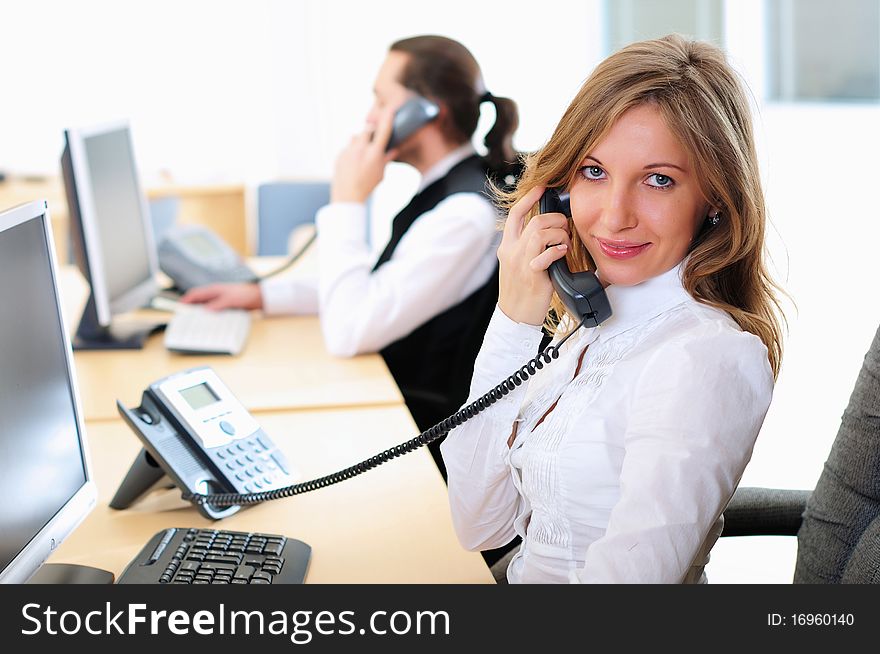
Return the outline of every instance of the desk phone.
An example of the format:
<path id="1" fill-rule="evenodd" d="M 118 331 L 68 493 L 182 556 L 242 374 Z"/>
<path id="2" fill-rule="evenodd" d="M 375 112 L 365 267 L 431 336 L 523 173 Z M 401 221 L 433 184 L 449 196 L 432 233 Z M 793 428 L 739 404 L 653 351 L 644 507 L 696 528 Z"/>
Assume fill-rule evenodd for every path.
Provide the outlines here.
<path id="1" fill-rule="evenodd" d="M 141 441 L 143 447 L 109 506 L 119 509 L 127 508 L 167 475 L 181 490 L 202 494 L 231 493 L 247 494 L 274 490 L 290 485 L 295 479 L 292 467 L 285 456 L 210 367 L 198 367 L 159 379 L 145 390 L 139 407 L 130 410 L 117 401 L 119 412 Z M 239 506 L 221 508 L 201 503 L 198 508 L 208 518 L 219 519 L 237 511 Z"/>
<path id="2" fill-rule="evenodd" d="M 157 249 L 159 264 L 162 271 L 172 279 L 176 288 L 183 293 L 195 287 L 218 282 L 255 282 L 259 278 L 245 263 L 237 253 L 215 233 L 202 225 L 176 225 L 166 232 Z"/>

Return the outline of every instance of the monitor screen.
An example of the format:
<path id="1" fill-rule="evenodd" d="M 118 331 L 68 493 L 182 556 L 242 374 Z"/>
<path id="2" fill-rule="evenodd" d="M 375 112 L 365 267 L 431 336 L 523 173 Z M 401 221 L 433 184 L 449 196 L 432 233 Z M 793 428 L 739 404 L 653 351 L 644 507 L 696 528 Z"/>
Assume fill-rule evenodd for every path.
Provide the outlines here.
<path id="1" fill-rule="evenodd" d="M 143 214 L 143 204 L 137 177 L 129 132 L 126 127 L 105 132 L 93 133 L 83 138 L 85 158 L 88 168 L 94 213 L 100 241 L 98 245 L 104 266 L 104 276 L 111 304 L 153 274 L 145 231 L 146 218 Z"/>
<path id="2" fill-rule="evenodd" d="M 0 514 L 0 580 L 23 581 L 43 562 L 50 552 L 85 515 L 94 503 L 94 497 L 85 503 L 78 497 L 90 483 L 85 444 L 81 433 L 68 342 L 65 337 L 52 266 L 47 218 L 41 213 L 28 217 L 25 209 L 45 203 L 34 203 L 0 214 L 0 253 L 4 274 L 0 276 L 0 390 L 0 413 L 3 417 L 0 433 L 0 497 L 6 498 Z"/>
<path id="3" fill-rule="evenodd" d="M 62 167 L 70 212 L 72 240 L 83 272 L 90 283 L 98 324 L 110 326 L 112 315 L 123 313 L 143 305 L 151 299 L 157 290 L 155 275 L 158 267 L 148 207 L 140 186 L 129 127 L 124 123 L 109 126 L 69 130 L 65 132 L 66 146 L 62 156 Z"/>

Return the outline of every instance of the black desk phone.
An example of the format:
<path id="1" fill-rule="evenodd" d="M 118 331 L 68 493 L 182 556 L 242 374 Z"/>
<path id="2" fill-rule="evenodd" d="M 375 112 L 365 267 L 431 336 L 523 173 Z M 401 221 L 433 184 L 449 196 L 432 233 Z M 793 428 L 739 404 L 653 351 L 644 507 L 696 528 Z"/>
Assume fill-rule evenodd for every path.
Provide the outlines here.
<path id="1" fill-rule="evenodd" d="M 580 317 L 580 323 L 557 343 L 550 345 L 487 393 L 416 437 L 348 468 L 317 479 L 292 485 L 291 467 L 284 456 L 210 368 L 196 368 L 164 378 L 152 384 L 144 391 L 141 406 L 131 410 L 116 401 L 119 412 L 143 443 L 143 447 L 109 506 L 119 509 L 128 507 L 167 475 L 183 492 L 184 499 L 192 501 L 206 518 L 219 519 L 230 515 L 243 506 L 288 497 L 331 485 L 360 474 L 439 438 L 477 414 L 521 384 L 558 356 L 560 347 L 583 325 L 598 326 L 612 314 L 604 288 L 592 272 L 571 273 L 564 259 L 553 263 L 549 271 L 556 291 L 574 316 Z M 541 213 L 560 212 L 571 217 L 568 195 L 549 188 L 540 202 Z"/>
<path id="2" fill-rule="evenodd" d="M 144 445 L 110 504 L 115 509 L 127 508 L 167 475 L 182 490 L 197 494 L 230 493 L 245 494 L 282 488 L 294 482 L 293 469 L 283 453 L 275 445 L 253 417 L 234 396 L 210 367 L 199 367 L 166 377 L 150 385 L 143 393 L 141 406 L 131 410 L 116 402 L 119 412 Z M 201 503 L 198 508 L 207 518 L 218 519 L 233 514 L 239 507 L 217 507 Z"/>

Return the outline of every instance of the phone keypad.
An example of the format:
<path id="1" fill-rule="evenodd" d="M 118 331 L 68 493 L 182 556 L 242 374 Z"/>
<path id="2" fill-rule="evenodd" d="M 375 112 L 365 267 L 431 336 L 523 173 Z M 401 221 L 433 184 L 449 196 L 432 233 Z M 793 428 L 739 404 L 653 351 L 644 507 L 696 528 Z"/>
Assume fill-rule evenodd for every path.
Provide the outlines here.
<path id="1" fill-rule="evenodd" d="M 253 493 L 282 487 L 288 484 L 290 474 L 289 465 L 283 454 L 263 435 L 257 435 L 209 450 L 215 462 L 238 493 Z"/>

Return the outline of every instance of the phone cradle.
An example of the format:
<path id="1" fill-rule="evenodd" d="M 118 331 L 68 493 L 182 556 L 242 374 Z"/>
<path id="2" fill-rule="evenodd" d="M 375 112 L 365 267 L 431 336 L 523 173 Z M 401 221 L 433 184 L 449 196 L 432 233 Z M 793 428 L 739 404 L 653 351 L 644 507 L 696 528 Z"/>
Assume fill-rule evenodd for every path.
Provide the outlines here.
<path id="1" fill-rule="evenodd" d="M 166 475 L 178 488 L 201 494 L 224 493 L 229 490 L 219 484 L 212 477 L 195 450 L 195 446 L 180 437 L 159 410 L 151 392 L 147 390 L 143 393 L 141 406 L 130 410 L 117 401 L 117 407 L 120 414 L 142 442 L 143 448 L 135 459 L 110 503 L 112 509 L 126 509 L 159 484 Z M 205 504 L 196 504 L 197 510 L 208 519 L 219 520 L 237 512 L 241 505 L 220 508 Z"/>

